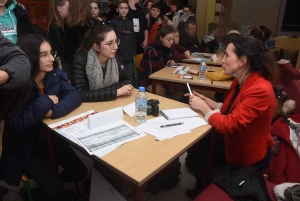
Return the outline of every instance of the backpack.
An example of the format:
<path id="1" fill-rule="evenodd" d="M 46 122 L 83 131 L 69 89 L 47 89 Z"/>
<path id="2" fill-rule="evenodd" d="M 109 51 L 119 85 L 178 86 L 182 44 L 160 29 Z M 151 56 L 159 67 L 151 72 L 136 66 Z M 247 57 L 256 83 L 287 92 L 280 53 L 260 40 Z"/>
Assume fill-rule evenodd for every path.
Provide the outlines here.
<path id="1" fill-rule="evenodd" d="M 181 163 L 179 162 L 179 158 L 177 158 L 166 167 L 160 172 L 151 179 L 149 181 L 147 184 L 150 189 L 151 192 L 156 194 L 157 192 L 158 194 L 160 188 L 161 189 L 171 188 L 175 187 L 178 182 L 180 181 L 181 175 L 182 174 L 180 170 L 181 168 Z"/>

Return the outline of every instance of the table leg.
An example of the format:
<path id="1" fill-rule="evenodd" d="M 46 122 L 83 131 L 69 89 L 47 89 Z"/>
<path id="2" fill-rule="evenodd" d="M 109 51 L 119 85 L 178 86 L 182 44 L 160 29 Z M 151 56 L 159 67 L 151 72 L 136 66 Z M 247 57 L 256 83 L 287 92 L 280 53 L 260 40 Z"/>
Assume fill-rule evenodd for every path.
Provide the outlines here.
<path id="1" fill-rule="evenodd" d="M 155 94 L 156 94 L 156 83 L 153 79 L 152 81 L 152 93 Z"/>
<path id="2" fill-rule="evenodd" d="M 143 201 L 143 194 L 144 188 L 144 184 L 140 186 L 134 186 L 134 195 L 133 200 L 136 201 Z"/>

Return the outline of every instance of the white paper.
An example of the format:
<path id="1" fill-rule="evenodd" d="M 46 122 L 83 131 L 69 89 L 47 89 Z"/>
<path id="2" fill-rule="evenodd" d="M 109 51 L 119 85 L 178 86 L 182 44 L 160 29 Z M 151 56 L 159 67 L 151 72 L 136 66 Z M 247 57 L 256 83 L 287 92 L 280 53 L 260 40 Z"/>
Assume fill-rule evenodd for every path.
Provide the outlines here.
<path id="1" fill-rule="evenodd" d="M 174 72 L 172 73 L 174 74 L 178 74 L 182 75 L 187 74 L 187 73 L 191 67 L 185 66 L 178 66 Z"/>
<path id="2" fill-rule="evenodd" d="M 123 120 L 123 114 L 122 107 L 118 107 L 113 109 L 104 111 L 100 113 L 95 114 L 88 117 L 88 121 L 89 129 L 93 129 L 94 128 L 103 126 L 119 121 Z"/>
<path id="3" fill-rule="evenodd" d="M 202 61 L 202 58 L 196 58 L 194 57 L 189 60 L 191 60 L 200 61 L 198 62 Z"/>
<path id="4" fill-rule="evenodd" d="M 75 136 L 76 141 L 91 155 L 93 154 L 98 156 L 102 156 L 115 149 L 119 146 L 130 141 L 143 137 L 145 134 L 136 129 L 127 123 L 123 120 L 107 125 L 95 128 Z"/>
<path id="5" fill-rule="evenodd" d="M 213 54 L 212 56 L 213 62 L 217 62 L 218 58 L 216 55 L 217 54 Z"/>
<path id="6" fill-rule="evenodd" d="M 123 111 L 128 115 L 132 117 L 135 115 L 135 102 L 134 102 L 132 103 L 131 103 L 125 106 L 123 106 Z"/>
<path id="7" fill-rule="evenodd" d="M 290 60 L 280 59 L 281 60 L 277 61 L 277 65 L 278 64 L 282 65 L 290 63 Z"/>
<path id="8" fill-rule="evenodd" d="M 159 117 L 149 120 L 144 124 L 142 124 L 137 127 L 136 128 L 141 131 L 151 135 L 155 137 L 159 140 L 170 139 L 176 136 L 184 134 L 191 132 L 191 130 L 201 126 L 207 125 L 208 123 L 203 119 L 199 117 L 197 117 L 185 119 L 167 120 L 163 117 Z M 161 128 L 160 126 L 170 124 L 178 123 L 180 122 L 184 123 L 181 125 L 173 126 Z"/>
<path id="9" fill-rule="evenodd" d="M 139 20 L 138 18 L 133 18 L 133 20 L 134 32 L 139 32 L 140 31 L 140 27 Z"/>
<path id="10" fill-rule="evenodd" d="M 56 123 L 48 125 L 51 129 L 62 135 L 68 139 L 76 143 L 78 142 L 72 137 L 74 136 L 81 133 L 85 133 L 84 132 L 89 130 L 88 125 L 88 116 L 98 113 L 96 111 L 92 110 L 86 112 L 72 117 Z"/>

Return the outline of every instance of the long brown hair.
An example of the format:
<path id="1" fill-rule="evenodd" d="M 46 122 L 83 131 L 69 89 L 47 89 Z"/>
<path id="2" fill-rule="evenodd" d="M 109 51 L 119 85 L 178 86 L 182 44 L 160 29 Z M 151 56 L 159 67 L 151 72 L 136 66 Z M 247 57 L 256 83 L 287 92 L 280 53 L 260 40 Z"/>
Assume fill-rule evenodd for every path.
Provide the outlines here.
<path id="1" fill-rule="evenodd" d="M 66 22 L 67 26 L 72 28 L 73 27 L 77 25 L 83 26 L 87 24 L 89 26 L 93 26 L 93 22 L 91 18 L 92 18 L 90 12 L 90 5 L 88 1 L 86 0 L 70 0 L 70 4 L 68 16 Z"/>
<path id="2" fill-rule="evenodd" d="M 64 28 L 64 20 L 59 13 L 57 6 L 58 7 L 62 7 L 65 3 L 65 2 L 69 0 L 50 0 L 49 5 L 49 21 L 47 29 L 49 34 L 49 28 L 52 23 L 54 23 L 59 26 L 63 31 Z"/>

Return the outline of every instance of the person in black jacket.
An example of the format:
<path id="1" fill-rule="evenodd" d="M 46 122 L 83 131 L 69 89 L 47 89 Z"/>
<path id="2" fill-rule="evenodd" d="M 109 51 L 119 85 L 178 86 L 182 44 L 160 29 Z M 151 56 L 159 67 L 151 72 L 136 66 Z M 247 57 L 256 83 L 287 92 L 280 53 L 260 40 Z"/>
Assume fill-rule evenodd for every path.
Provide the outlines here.
<path id="1" fill-rule="evenodd" d="M 227 35 L 224 36 L 221 41 L 224 42 L 228 43 L 231 40 L 242 35 L 240 34 L 239 30 L 240 32 L 240 27 L 239 25 L 235 23 L 231 23 L 228 28 L 229 28 L 229 33 L 228 31 Z"/>
<path id="2" fill-rule="evenodd" d="M 66 72 L 68 76 L 68 78 L 71 78 L 72 73 L 71 69 L 71 65 L 72 57 L 70 53 L 70 46 L 66 37 L 65 30 L 65 20 L 68 14 L 69 5 L 69 1 L 67 0 L 50 0 L 49 5 L 49 17 L 48 30 L 48 34 L 51 44 L 51 45 L 55 51 L 57 51 L 58 55 L 56 56 L 60 57 L 60 59 L 62 66 L 62 70 Z"/>
<path id="3" fill-rule="evenodd" d="M 209 23 L 208 25 L 208 29 L 209 33 L 208 34 L 204 36 L 203 41 L 202 39 L 201 44 L 204 48 L 208 48 L 208 52 L 213 53 L 215 52 L 215 49 L 219 47 L 219 43 L 218 42 L 215 38 L 217 35 L 219 29 L 218 28 L 218 24 L 216 23 Z"/>
<path id="4" fill-rule="evenodd" d="M 118 39 L 120 40 L 120 44 L 117 51 L 118 56 L 121 58 L 122 63 L 126 68 L 129 73 L 132 73 L 133 65 L 134 67 L 133 58 L 136 54 L 136 48 L 135 37 L 133 27 L 133 23 L 127 17 L 128 12 L 129 8 L 127 1 L 123 0 L 119 1 L 118 0 L 117 9 L 119 16 L 115 18 L 110 22 L 109 26 L 111 26 L 114 30 L 116 34 Z"/>
<path id="5" fill-rule="evenodd" d="M 112 28 L 106 25 L 95 25 L 87 34 L 85 37 L 89 39 L 79 50 L 79 51 L 75 56 L 73 62 L 73 70 L 72 83 L 78 90 L 81 94 L 82 100 L 85 102 L 96 102 L 113 100 L 120 96 L 127 95 L 131 95 L 133 87 L 131 84 L 134 82 L 130 71 L 129 73 L 123 64 L 122 65 L 116 56 L 116 54 L 120 40 L 117 38 L 115 33 Z"/>
<path id="6" fill-rule="evenodd" d="M 28 55 L 31 65 L 31 75 L 30 80 L 33 86 L 26 103 L 17 113 L 10 117 L 5 119 L 5 123 L 3 135 L 3 146 L 1 162 L 1 173 L 5 181 L 10 185 L 19 185 L 22 175 L 25 174 L 34 180 L 40 187 L 32 189 L 33 199 L 38 200 L 50 201 L 57 200 L 67 200 L 62 198 L 64 189 L 63 182 L 77 182 L 86 178 L 87 170 L 85 166 L 68 144 L 68 143 L 56 135 L 52 135 L 54 155 L 59 165 L 63 167 L 64 171 L 58 174 L 53 170 L 48 162 L 48 156 L 46 143 L 46 139 L 39 135 L 40 127 L 43 118 L 47 117 L 55 119 L 63 116 L 69 113 L 81 104 L 81 97 L 78 91 L 72 85 L 68 83 L 66 74 L 58 68 L 54 67 L 54 60 L 56 52 L 52 51 L 50 44 L 46 39 L 38 35 L 33 34 L 22 38 L 17 42 L 21 49 Z M 26 195 L 22 195 L 26 200 Z"/>
<path id="7" fill-rule="evenodd" d="M 5 0 L 1 2 L 0 3 L 0 30 L 4 35 L 6 37 L 11 41 L 14 43 L 16 43 L 18 39 L 28 34 L 30 34 L 34 33 L 34 29 L 32 25 L 28 16 L 28 12 L 19 4 L 14 0 Z"/>
<path id="8" fill-rule="evenodd" d="M 185 29 L 180 34 L 181 37 L 180 38 L 179 44 L 183 47 L 191 52 L 191 53 L 196 52 L 203 52 L 204 50 L 204 49 L 199 42 L 197 37 L 196 34 L 196 22 L 192 20 L 187 20 L 189 21 L 185 22 Z"/>

